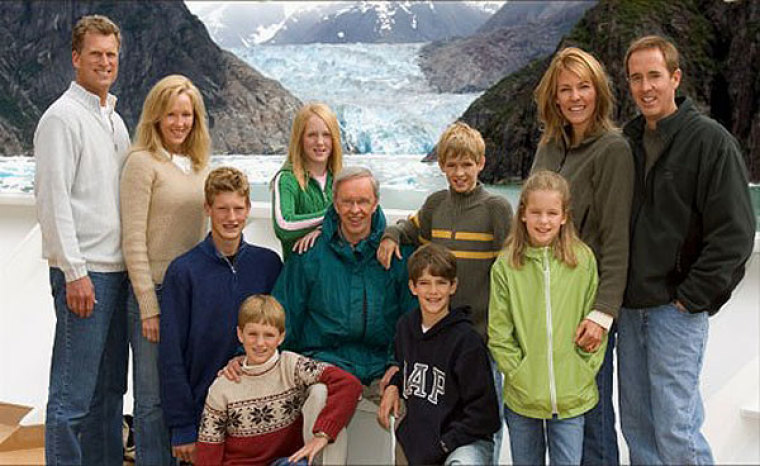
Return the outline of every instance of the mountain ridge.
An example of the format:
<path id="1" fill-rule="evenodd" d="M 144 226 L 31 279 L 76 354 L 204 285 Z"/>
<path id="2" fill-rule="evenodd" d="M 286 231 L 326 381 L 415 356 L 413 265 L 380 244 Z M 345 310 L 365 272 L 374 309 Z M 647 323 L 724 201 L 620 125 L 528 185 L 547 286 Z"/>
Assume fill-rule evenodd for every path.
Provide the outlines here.
<path id="1" fill-rule="evenodd" d="M 658 34 L 675 39 L 684 73 L 678 94 L 691 97 L 702 111 L 724 125 L 739 141 L 752 182 L 760 182 L 760 6 L 757 2 L 741 0 L 729 3 L 706 0 L 686 0 L 674 3 L 665 0 L 641 1 L 602 0 L 590 9 L 558 45 L 556 50 L 573 45 L 591 52 L 605 65 L 610 76 L 616 101 L 614 120 L 623 123 L 637 114 L 636 106 L 628 94 L 623 59 L 629 43 L 634 39 L 649 34 Z M 460 118 L 479 130 L 486 141 L 486 167 L 480 176 L 483 181 L 489 183 L 508 182 L 525 178 L 529 172 L 540 135 L 532 93 L 551 60 L 550 56 L 532 62 L 520 70 L 505 77 L 472 103 Z"/>
<path id="2" fill-rule="evenodd" d="M 221 49 L 211 40 L 203 24 L 179 1 L 67 1 L 0 2 L 0 39 L 7 45 L 0 52 L 0 142 L 6 155 L 29 154 L 32 148 L 32 137 L 40 116 L 48 106 L 66 90 L 74 75 L 71 63 L 70 39 L 71 29 L 78 18 L 86 14 L 97 13 L 110 16 L 122 29 L 122 44 L 119 76 L 112 91 L 120 99 L 116 107 L 132 133 L 140 115 L 144 98 L 154 83 L 168 74 L 179 73 L 188 76 L 202 91 L 206 105 L 214 153 L 283 153 L 287 147 L 292 117 L 301 102 L 276 82 L 263 76 L 232 54 Z"/>

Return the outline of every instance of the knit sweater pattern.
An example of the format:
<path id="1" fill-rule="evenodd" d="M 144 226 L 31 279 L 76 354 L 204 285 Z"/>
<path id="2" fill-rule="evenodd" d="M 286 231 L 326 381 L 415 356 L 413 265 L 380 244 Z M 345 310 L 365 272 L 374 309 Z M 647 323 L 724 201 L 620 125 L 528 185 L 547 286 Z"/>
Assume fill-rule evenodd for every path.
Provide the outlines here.
<path id="1" fill-rule="evenodd" d="M 132 286 L 139 306 L 142 320 L 160 314 L 155 286 L 162 283 L 166 270 L 173 259 L 190 249 L 203 239 L 207 226 L 204 208 L 204 182 L 209 170 L 207 167 L 185 173 L 171 161 L 170 156 L 165 150 L 155 155 L 145 151 L 137 151 L 129 154 L 122 173 L 120 195 L 124 256 Z"/>
<path id="2" fill-rule="evenodd" d="M 35 194 L 38 220 L 40 224 L 43 254 L 50 266 L 61 268 L 68 282 L 87 276 L 87 271 L 102 272 L 116 272 L 125 270 L 121 247 L 121 228 L 119 214 L 119 179 L 129 145 L 129 135 L 123 121 L 115 111 L 116 96 L 107 95 L 108 122 L 101 112 L 100 98 L 73 81 L 68 90 L 46 110 L 39 122 L 34 136 L 35 172 Z"/>
<path id="3" fill-rule="evenodd" d="M 197 463 L 201 465 L 269 464 L 277 458 L 289 456 L 303 446 L 303 417 L 301 411 L 307 395 L 307 389 L 317 383 L 326 384 L 328 391 L 327 402 L 313 426 L 312 432 L 323 432 L 335 439 L 353 415 L 361 393 L 361 385 L 355 377 L 333 366 L 287 351 L 274 361 L 251 367 L 244 366 L 240 383 L 230 381 L 222 376 L 218 377 L 209 390 L 200 424 Z"/>
<path id="4" fill-rule="evenodd" d="M 626 283 L 628 265 L 629 227 L 634 178 L 634 165 L 630 147 L 620 131 L 600 131 L 585 137 L 577 146 L 570 147 L 563 141 L 552 141 L 539 147 L 531 171 L 550 170 L 561 174 L 570 184 L 572 202 L 571 209 L 574 225 L 581 239 L 592 249 L 599 265 L 600 281 L 594 309 L 616 317 L 622 302 Z"/>
<path id="5" fill-rule="evenodd" d="M 172 262 L 167 270 L 163 286 L 161 305 L 159 360 L 161 402 L 167 427 L 170 429 L 172 446 L 196 442 L 199 421 L 208 389 L 218 372 L 235 353 L 239 345 L 235 330 L 240 304 L 249 296 L 255 294 L 269 294 L 282 268 L 279 256 L 273 251 L 248 244 L 242 238 L 233 264 L 217 251 L 210 234 L 204 241 Z"/>
<path id="6" fill-rule="evenodd" d="M 458 289 L 451 302 L 452 307 L 470 306 L 471 312 L 470 317 L 476 330 L 483 338 L 487 338 L 487 317 L 491 267 L 502 248 L 508 234 L 512 217 L 512 208 L 505 198 L 490 193 L 479 183 L 472 191 L 462 194 L 451 189 L 438 191 L 427 198 L 421 209 L 408 218 L 386 228 L 383 238 L 392 238 L 396 243 L 418 245 L 433 241 L 451 250 L 457 258 L 457 271 Z"/>

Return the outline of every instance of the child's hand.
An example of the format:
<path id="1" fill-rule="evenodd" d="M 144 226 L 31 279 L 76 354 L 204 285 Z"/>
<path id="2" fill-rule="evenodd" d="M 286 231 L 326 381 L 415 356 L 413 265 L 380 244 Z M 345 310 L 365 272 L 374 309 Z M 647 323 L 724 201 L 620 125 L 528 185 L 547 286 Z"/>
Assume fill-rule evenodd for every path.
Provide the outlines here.
<path id="1" fill-rule="evenodd" d="M 292 251 L 298 254 L 302 254 L 309 250 L 314 244 L 321 233 L 321 228 L 317 228 L 299 239 L 295 243 L 292 249 Z"/>
<path id="2" fill-rule="evenodd" d="M 574 342 L 575 344 L 585 351 L 590 353 L 598 350 L 601 344 L 602 339 L 606 331 L 605 331 L 604 327 L 589 319 L 584 319 L 579 325 L 576 331 Z"/>
<path id="3" fill-rule="evenodd" d="M 172 447 L 172 456 L 178 459 L 188 463 L 195 463 L 196 443 L 192 443 L 177 445 Z"/>
<path id="4" fill-rule="evenodd" d="M 399 246 L 392 238 L 386 238 L 381 241 L 378 247 L 376 255 L 378 261 L 387 271 L 390 267 L 393 254 L 401 261 L 402 257 Z"/>
<path id="5" fill-rule="evenodd" d="M 394 417 L 398 418 L 400 406 L 398 388 L 394 385 L 390 385 L 384 391 L 377 414 L 378 423 L 386 430 L 390 428 L 389 416 L 392 413 Z"/>
<path id="6" fill-rule="evenodd" d="M 304 446 L 288 458 L 289 462 L 295 463 L 303 458 L 308 458 L 308 464 L 311 465 L 315 456 L 328 444 L 328 439 L 324 437 L 314 437 L 307 442 Z"/>
<path id="7" fill-rule="evenodd" d="M 224 375 L 224 377 L 231 381 L 240 382 L 242 373 L 242 364 L 246 356 L 243 355 L 234 357 L 228 361 L 227 365 L 222 369 L 218 371 L 217 376 L 221 376 Z"/>
<path id="8" fill-rule="evenodd" d="M 391 380 L 395 374 L 399 371 L 399 367 L 394 365 L 389 367 L 388 368 L 379 382 L 379 394 L 383 394 L 386 387 L 390 384 Z"/>

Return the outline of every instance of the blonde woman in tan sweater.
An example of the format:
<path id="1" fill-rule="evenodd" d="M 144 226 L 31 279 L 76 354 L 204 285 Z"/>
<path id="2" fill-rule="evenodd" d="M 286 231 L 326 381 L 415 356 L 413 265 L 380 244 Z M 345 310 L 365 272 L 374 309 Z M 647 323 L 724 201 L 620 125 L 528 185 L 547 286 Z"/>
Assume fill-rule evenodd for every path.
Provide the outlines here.
<path id="1" fill-rule="evenodd" d="M 172 464 L 168 431 L 165 426 L 160 402 L 158 366 L 158 353 L 161 283 L 169 263 L 176 257 L 195 246 L 203 237 L 207 228 L 203 206 L 203 185 L 207 174 L 210 144 L 204 103 L 200 92 L 189 79 L 180 75 L 170 75 L 159 81 L 150 91 L 145 100 L 132 148 L 122 173 L 120 193 L 123 251 L 131 283 L 128 301 L 129 337 L 133 353 L 135 442 L 137 464 L 164 465 Z"/>

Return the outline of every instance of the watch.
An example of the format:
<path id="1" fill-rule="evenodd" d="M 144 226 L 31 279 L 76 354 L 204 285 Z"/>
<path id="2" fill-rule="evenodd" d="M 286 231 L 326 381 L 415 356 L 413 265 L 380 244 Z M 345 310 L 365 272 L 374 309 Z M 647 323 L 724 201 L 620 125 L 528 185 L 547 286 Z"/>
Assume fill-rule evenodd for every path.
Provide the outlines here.
<path id="1" fill-rule="evenodd" d="M 312 435 L 316 438 L 323 438 L 327 440 L 329 442 L 328 443 L 332 441 L 331 437 L 326 433 L 322 431 L 319 431 L 315 433 Z"/>

